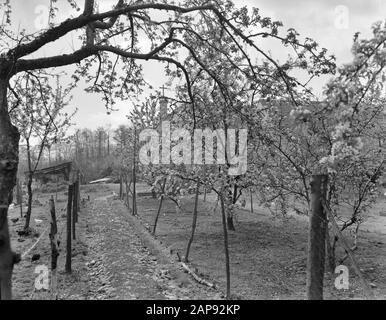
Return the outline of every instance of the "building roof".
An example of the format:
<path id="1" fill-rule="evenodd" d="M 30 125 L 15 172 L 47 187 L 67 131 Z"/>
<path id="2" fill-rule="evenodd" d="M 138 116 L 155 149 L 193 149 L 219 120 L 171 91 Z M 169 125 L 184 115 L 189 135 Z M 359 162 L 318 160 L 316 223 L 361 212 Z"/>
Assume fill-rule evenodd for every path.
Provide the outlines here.
<path id="1" fill-rule="evenodd" d="M 66 162 L 61 164 L 53 166 L 40 169 L 35 171 L 34 175 L 37 179 L 38 178 L 45 175 L 58 175 L 62 174 L 64 175 L 66 180 L 69 180 L 71 171 L 72 171 L 72 162 Z M 29 173 L 28 171 L 24 173 L 27 175 Z"/>

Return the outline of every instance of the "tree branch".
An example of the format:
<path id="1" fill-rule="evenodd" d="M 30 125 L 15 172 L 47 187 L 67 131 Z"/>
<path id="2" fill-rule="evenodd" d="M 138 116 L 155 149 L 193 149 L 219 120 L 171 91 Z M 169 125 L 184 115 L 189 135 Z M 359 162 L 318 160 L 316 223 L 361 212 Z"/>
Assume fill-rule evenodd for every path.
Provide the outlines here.
<path id="1" fill-rule="evenodd" d="M 76 18 L 66 20 L 59 25 L 48 30 L 30 42 L 25 44 L 21 44 L 14 48 L 8 51 L 7 56 L 11 59 L 18 59 L 34 52 L 38 50 L 45 45 L 49 43 L 57 40 L 64 36 L 68 33 L 75 30 L 85 27 L 91 23 L 99 21 L 96 25 L 96 27 L 100 27 L 107 26 L 111 21 L 115 22 L 118 16 L 139 10 L 152 9 L 171 11 L 182 13 L 188 13 L 203 10 L 214 10 L 213 5 L 199 6 L 195 6 L 188 8 L 184 8 L 175 5 L 159 4 L 142 4 L 123 6 L 104 13 L 94 14 L 89 14 L 89 7 L 93 1 L 91 0 L 87 0 L 85 9 L 86 15 L 84 13 Z M 102 21 L 107 18 L 111 19 L 109 23 L 101 24 Z M 119 0 L 118 6 L 121 2 Z"/>

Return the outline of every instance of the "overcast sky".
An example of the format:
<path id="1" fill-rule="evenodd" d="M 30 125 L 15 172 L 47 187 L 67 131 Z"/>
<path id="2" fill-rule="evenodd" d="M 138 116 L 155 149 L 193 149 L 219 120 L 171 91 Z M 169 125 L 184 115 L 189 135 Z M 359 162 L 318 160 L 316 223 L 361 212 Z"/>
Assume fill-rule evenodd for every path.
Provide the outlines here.
<path id="1" fill-rule="evenodd" d="M 338 64 L 351 61 L 350 50 L 354 33 L 358 31 L 364 36 L 370 36 L 371 32 L 370 26 L 375 22 L 386 19 L 386 0 L 249 0 L 245 1 L 235 0 L 236 5 L 241 6 L 258 7 L 262 16 L 270 16 L 283 22 L 286 29 L 293 27 L 303 36 L 311 37 L 337 57 Z M 78 127 L 84 127 L 95 128 L 108 125 L 115 126 L 127 122 L 126 117 L 131 107 L 130 101 L 119 104 L 119 111 L 107 116 L 103 103 L 98 96 L 85 93 L 80 88 L 74 92 L 74 98 L 72 102 L 72 107 L 78 107 L 79 111 L 76 116 L 75 121 Z M 48 0 L 18 0 L 10 2 L 15 3 L 13 18 L 14 24 L 25 28 L 29 31 L 34 29 L 36 23 L 40 24 L 43 6 L 47 6 Z M 158 89 L 166 79 L 162 76 L 163 67 L 154 62 L 144 64 L 146 80 Z M 64 40 L 44 49 L 40 54 L 49 54 L 53 52 L 57 54 L 68 52 L 77 40 L 68 37 Z M 101 9 L 110 7 L 114 0 L 99 0 Z M 315 91 L 320 91 L 326 79 L 314 83 Z M 62 11 L 60 18 L 67 18 L 66 12 Z M 64 5 L 68 0 L 59 0 Z M 276 55 L 273 48 L 272 56 Z"/>

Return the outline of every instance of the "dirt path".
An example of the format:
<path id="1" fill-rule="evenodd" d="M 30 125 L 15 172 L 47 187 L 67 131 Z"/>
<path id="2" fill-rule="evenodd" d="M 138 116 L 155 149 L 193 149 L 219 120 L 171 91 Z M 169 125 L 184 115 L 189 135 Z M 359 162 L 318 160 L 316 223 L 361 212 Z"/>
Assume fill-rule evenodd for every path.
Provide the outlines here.
<path id="1" fill-rule="evenodd" d="M 139 229 L 121 202 L 115 201 L 108 197 L 100 197 L 91 202 L 87 209 L 83 213 L 86 234 L 84 240 L 88 249 L 86 267 L 79 275 L 77 281 L 73 281 L 72 288 L 61 298 L 72 299 L 81 296 L 85 299 L 213 299 L 220 299 L 221 295 L 216 291 L 197 284 L 186 274 L 170 261 L 167 256 L 148 242 L 144 242 L 144 231 Z M 80 294 L 76 284 L 88 281 L 87 287 Z M 82 267 L 78 265 L 78 271 Z"/>

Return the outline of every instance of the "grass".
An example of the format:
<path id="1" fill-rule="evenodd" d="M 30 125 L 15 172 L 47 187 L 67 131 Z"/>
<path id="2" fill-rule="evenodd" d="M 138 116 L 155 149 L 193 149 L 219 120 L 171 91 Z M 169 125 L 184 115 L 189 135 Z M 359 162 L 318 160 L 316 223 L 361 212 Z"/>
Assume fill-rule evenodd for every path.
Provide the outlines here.
<path id="1" fill-rule="evenodd" d="M 237 298 L 250 299 L 305 299 L 308 221 L 307 217 L 274 217 L 266 210 L 255 205 L 255 214 L 251 213 L 247 210 L 242 209 L 236 211 L 236 231 L 229 234 L 231 265 L 231 284 L 233 296 Z M 220 210 L 214 210 L 214 195 L 208 195 L 206 203 L 200 198 L 197 228 L 195 237 L 191 250 L 190 258 L 192 266 L 196 267 L 203 276 L 212 279 L 221 289 L 225 289 L 225 273 L 223 239 Z M 192 197 L 188 197 L 183 202 L 181 213 L 177 211 L 173 202 L 165 200 L 162 212 L 157 228 L 157 236 L 172 250 L 183 256 L 191 230 L 192 216 L 194 202 Z M 359 248 L 356 255 L 360 265 L 365 270 L 378 270 L 365 275 L 369 282 L 377 283 L 377 288 L 373 290 L 376 296 L 382 298 L 386 298 L 386 263 L 385 251 L 386 233 L 369 232 L 364 226 L 359 239 Z M 346 264 L 350 267 L 350 289 L 339 293 L 334 287 L 335 275 L 327 274 L 325 284 L 325 298 L 330 299 L 359 299 L 364 298 L 364 291 L 348 260 Z M 150 197 L 138 198 L 138 211 L 146 225 L 152 227 L 159 200 Z M 379 215 L 375 215 L 379 224 L 386 225 L 386 219 L 379 221 Z"/>

